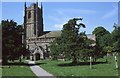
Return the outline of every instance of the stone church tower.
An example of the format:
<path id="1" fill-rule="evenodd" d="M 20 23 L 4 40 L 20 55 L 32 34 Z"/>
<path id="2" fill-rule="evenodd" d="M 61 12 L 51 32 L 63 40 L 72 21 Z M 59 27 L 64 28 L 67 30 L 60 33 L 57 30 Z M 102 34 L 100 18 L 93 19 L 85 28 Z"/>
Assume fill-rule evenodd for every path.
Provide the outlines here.
<path id="1" fill-rule="evenodd" d="M 42 35 L 43 33 L 43 14 L 42 12 L 43 8 L 41 3 L 41 8 L 38 7 L 38 2 L 31 4 L 29 8 L 28 6 L 27 8 L 26 3 L 25 1 L 24 10 L 24 30 L 25 34 L 24 32 L 24 38 L 27 39 L 31 38 L 32 37 L 37 37 Z"/>

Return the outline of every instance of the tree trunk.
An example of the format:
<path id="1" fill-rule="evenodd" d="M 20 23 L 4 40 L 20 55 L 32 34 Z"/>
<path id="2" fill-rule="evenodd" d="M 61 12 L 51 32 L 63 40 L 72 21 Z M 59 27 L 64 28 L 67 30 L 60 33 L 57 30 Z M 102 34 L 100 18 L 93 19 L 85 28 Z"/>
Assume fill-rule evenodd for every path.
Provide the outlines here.
<path id="1" fill-rule="evenodd" d="M 75 58 L 74 56 L 73 61 L 72 63 L 77 64 L 78 62 L 76 56 Z"/>
<path id="2" fill-rule="evenodd" d="M 20 63 L 21 61 L 21 56 L 19 59 Z"/>
<path id="3" fill-rule="evenodd" d="M 6 56 L 5 58 L 4 56 L 2 59 L 2 64 L 4 65 L 8 63 L 7 60 Z"/>
<path id="4" fill-rule="evenodd" d="M 73 54 L 73 59 L 72 63 L 77 64 L 78 62 L 78 61 L 75 51 Z"/>

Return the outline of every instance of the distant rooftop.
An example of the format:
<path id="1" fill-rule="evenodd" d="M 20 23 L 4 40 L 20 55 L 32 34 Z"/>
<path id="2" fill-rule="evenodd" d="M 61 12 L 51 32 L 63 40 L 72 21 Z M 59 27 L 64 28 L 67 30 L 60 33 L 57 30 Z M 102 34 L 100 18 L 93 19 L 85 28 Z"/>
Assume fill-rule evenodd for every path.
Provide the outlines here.
<path id="1" fill-rule="evenodd" d="M 60 36 L 62 32 L 60 31 L 50 31 L 50 32 L 43 35 L 38 38 L 52 37 L 60 37 Z"/>
<path id="2" fill-rule="evenodd" d="M 38 38 L 52 37 L 60 37 L 62 32 L 60 31 L 50 31 L 50 32 L 43 35 Z M 88 39 L 90 39 L 95 41 L 95 35 L 89 34 L 87 34 Z"/>

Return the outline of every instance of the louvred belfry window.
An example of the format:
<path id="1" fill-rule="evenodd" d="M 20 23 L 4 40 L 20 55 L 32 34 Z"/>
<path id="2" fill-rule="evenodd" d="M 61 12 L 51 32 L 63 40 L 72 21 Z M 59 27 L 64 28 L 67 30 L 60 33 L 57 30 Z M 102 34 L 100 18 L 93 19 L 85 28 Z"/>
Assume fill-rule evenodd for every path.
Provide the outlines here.
<path id="1" fill-rule="evenodd" d="M 31 12 L 29 10 L 28 15 L 28 19 L 31 18 Z"/>

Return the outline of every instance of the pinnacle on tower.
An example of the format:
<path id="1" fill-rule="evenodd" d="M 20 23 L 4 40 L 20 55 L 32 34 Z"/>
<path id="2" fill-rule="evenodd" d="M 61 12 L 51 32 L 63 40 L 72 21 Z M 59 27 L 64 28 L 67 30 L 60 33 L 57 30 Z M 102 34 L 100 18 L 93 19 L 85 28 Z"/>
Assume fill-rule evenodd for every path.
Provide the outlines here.
<path id="1" fill-rule="evenodd" d="M 41 1 L 41 10 L 43 8 L 42 3 Z"/>
<path id="2" fill-rule="evenodd" d="M 38 8 L 38 0 L 36 0 L 36 4 Z"/>
<path id="3" fill-rule="evenodd" d="M 41 16 L 43 12 L 43 6 L 41 1 Z"/>
<path id="4" fill-rule="evenodd" d="M 38 35 L 38 26 L 37 28 L 38 24 L 38 0 L 36 0 L 36 38 Z"/>

